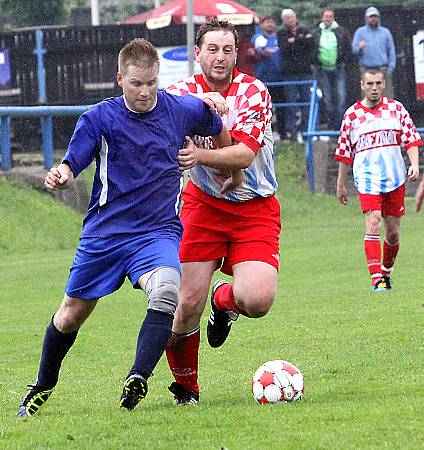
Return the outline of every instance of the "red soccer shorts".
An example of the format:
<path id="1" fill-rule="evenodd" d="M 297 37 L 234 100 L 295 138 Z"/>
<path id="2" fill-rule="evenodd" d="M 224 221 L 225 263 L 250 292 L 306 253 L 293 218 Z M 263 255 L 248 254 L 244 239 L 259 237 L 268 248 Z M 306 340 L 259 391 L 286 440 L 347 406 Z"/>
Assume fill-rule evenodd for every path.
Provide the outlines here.
<path id="1" fill-rule="evenodd" d="M 393 191 L 386 193 L 381 193 L 377 195 L 365 194 L 359 193 L 359 198 L 363 212 L 372 211 L 381 211 L 383 216 L 392 216 L 399 217 L 405 214 L 404 200 L 405 196 L 405 184 Z"/>
<path id="2" fill-rule="evenodd" d="M 260 261 L 270 264 L 278 270 L 279 262 L 279 236 L 281 229 L 279 204 L 275 196 L 254 199 L 237 203 L 212 197 L 206 194 L 189 181 L 183 193 L 184 202 L 181 215 L 184 229 L 180 252 L 180 262 L 198 262 L 216 260 L 221 261 L 221 271 L 232 276 L 232 267 L 236 264 L 247 261 Z"/>

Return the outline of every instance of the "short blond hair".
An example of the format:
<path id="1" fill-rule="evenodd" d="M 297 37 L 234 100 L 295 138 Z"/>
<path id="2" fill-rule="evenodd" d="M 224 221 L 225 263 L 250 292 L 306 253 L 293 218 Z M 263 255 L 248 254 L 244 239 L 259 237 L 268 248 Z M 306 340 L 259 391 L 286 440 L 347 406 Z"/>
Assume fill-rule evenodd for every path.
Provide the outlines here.
<path id="1" fill-rule="evenodd" d="M 156 65 L 159 67 L 159 56 L 157 50 L 150 42 L 143 38 L 136 38 L 125 45 L 120 51 L 118 57 L 118 68 L 119 72 L 124 73 L 127 71 L 128 67 L 132 65 L 137 67 L 150 68 Z"/>

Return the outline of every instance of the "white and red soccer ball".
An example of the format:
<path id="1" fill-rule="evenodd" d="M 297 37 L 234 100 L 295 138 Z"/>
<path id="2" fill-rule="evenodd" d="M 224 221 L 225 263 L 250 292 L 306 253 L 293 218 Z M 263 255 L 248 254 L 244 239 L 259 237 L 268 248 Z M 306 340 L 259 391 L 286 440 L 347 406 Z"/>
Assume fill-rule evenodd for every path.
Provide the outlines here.
<path id="1" fill-rule="evenodd" d="M 263 364 L 255 373 L 252 382 L 252 389 L 255 400 L 261 404 L 284 402 L 293 402 L 298 401 L 302 398 L 304 391 L 304 381 L 303 376 L 299 369 L 291 363 L 283 360 L 274 360 Z"/>

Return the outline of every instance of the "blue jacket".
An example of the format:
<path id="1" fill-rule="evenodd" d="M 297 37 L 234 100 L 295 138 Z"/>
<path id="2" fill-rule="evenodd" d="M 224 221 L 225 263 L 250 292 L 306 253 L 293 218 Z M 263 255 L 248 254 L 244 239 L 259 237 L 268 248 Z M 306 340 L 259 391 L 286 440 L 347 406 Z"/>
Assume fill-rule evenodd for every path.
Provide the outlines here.
<path id="1" fill-rule="evenodd" d="M 257 53 L 260 57 L 259 61 L 255 65 L 255 77 L 259 79 L 265 83 L 269 82 L 282 81 L 282 63 L 280 49 L 278 45 L 277 34 L 270 36 L 260 33 L 252 37 L 251 41 Z M 273 53 L 268 57 L 264 57 L 262 54 L 264 48 L 270 49 Z M 261 46 L 260 40 L 263 41 Z"/>
<path id="2" fill-rule="evenodd" d="M 368 9 L 365 15 L 365 26 L 358 28 L 353 36 L 352 46 L 353 54 L 358 55 L 360 65 L 364 67 L 372 67 L 387 66 L 392 72 L 396 66 L 396 54 L 393 37 L 390 30 L 380 25 L 380 16 L 378 10 L 372 7 Z M 375 29 L 368 26 L 367 13 L 371 11 L 372 8 L 372 12 L 375 12 L 379 19 L 379 25 Z M 363 40 L 367 41 L 364 49 L 359 49 L 359 42 Z"/>

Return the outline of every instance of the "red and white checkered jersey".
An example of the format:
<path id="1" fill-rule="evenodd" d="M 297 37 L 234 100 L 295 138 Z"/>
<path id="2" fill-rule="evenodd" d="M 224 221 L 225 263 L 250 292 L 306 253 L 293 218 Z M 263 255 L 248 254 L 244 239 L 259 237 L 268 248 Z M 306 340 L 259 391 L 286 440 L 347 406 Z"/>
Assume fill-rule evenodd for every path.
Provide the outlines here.
<path id="1" fill-rule="evenodd" d="M 233 75 L 233 80 L 227 91 L 222 94 L 226 99 L 230 111 L 222 117 L 223 122 L 228 128 L 233 139 L 248 146 L 256 155 L 251 165 L 244 170 L 245 175 L 243 183 L 232 191 L 224 194 L 220 193 L 221 185 L 219 175 L 219 170 L 202 166 L 196 166 L 189 171 L 191 181 L 206 193 L 212 196 L 238 202 L 260 197 L 266 197 L 274 194 L 277 188 L 277 183 L 275 174 L 272 132 L 271 126 L 272 116 L 270 95 L 265 85 L 259 80 L 251 76 L 239 72 L 235 69 Z M 191 94 L 195 95 L 211 91 L 204 79 L 203 74 L 196 74 L 186 80 L 180 81 L 168 88 L 167 92 L 178 95 Z M 211 137 L 206 137 L 195 136 L 194 141 L 197 146 L 211 150 L 215 148 Z"/>
<path id="2" fill-rule="evenodd" d="M 407 150 L 414 146 L 422 146 L 422 141 L 408 112 L 400 102 L 383 96 L 381 101 L 375 109 L 369 109 L 358 102 L 347 109 L 344 115 L 335 155 L 336 160 L 349 164 L 353 164 L 353 172 L 356 189 L 361 193 L 366 194 L 378 194 L 393 191 L 405 183 L 406 168 L 401 151 L 402 147 Z"/>

